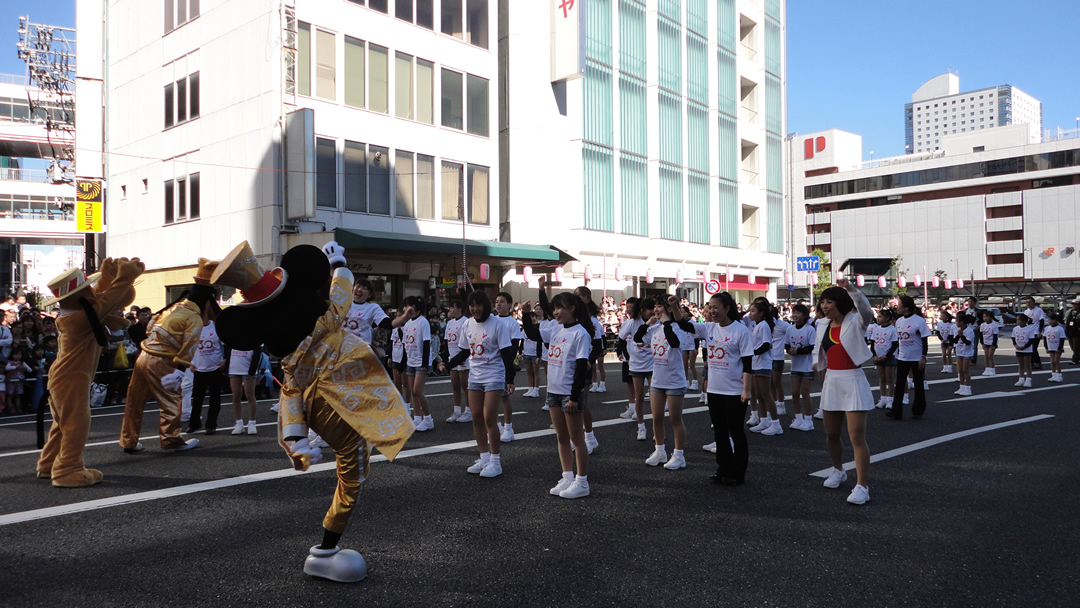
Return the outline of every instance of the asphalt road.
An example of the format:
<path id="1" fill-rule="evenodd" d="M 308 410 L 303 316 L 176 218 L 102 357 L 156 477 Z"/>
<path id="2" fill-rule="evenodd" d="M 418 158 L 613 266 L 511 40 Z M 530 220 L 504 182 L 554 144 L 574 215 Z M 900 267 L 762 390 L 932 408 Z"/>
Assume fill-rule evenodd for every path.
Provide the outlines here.
<path id="1" fill-rule="evenodd" d="M 96 409 L 85 460 L 105 473 L 105 481 L 93 488 L 60 490 L 34 477 L 34 427 L 28 418 L 0 417 L 0 605 L 13 606 L 762 606 L 1076 606 L 1080 464 L 1080 367 L 1065 364 L 1064 385 L 1047 383 L 1048 373 L 1036 374 L 1034 389 L 1015 389 L 1015 358 L 999 351 L 997 378 L 975 378 L 973 398 L 958 399 L 936 356 L 930 359 L 930 406 L 922 420 L 894 422 L 872 411 L 867 431 L 870 448 L 881 459 L 872 465 L 871 502 L 858 508 L 844 502 L 855 476 L 840 490 L 824 489 L 815 473 L 829 466 L 820 420 L 812 434 L 788 430 L 776 437 L 751 436 L 747 484 L 732 489 L 707 483 L 716 461 L 700 447 L 711 440 L 708 417 L 695 398 L 687 399 L 688 468 L 676 472 L 645 466 L 653 441 L 636 442 L 633 425 L 618 418 L 626 403 L 616 364 L 609 364 L 609 393 L 592 396 L 600 446 L 590 459 L 590 498 L 564 501 L 547 493 L 560 474 L 548 417 L 538 399 L 514 398 L 516 441 L 503 447 L 503 476 L 486 480 L 464 473 L 475 457 L 470 425 L 440 423 L 450 412 L 449 384 L 428 385 L 437 428 L 413 435 L 400 461 L 375 463 L 342 545 L 363 552 L 370 574 L 362 583 L 343 585 L 307 577 L 301 570 L 308 548 L 321 540 L 320 523 L 336 483 L 330 465 L 295 476 L 277 442 L 271 402 L 260 402 L 259 435 L 231 437 L 226 413 L 220 432 L 189 453 L 162 454 L 156 440 L 156 414 L 148 410 L 143 429 L 145 452 L 129 457 L 117 445 L 122 408 Z"/>

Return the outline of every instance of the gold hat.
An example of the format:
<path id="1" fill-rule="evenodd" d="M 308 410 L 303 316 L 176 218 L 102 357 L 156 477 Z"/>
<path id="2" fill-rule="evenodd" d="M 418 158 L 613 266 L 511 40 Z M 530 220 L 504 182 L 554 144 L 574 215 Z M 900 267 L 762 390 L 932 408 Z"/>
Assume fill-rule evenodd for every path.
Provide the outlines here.
<path id="1" fill-rule="evenodd" d="M 83 270 L 78 268 L 72 268 L 62 273 L 53 279 L 48 284 L 48 288 L 52 292 L 53 297 L 43 302 L 40 306 L 45 307 L 53 305 L 61 300 L 77 293 L 88 287 L 92 287 L 100 277 L 102 273 L 96 273 L 86 277 Z"/>
<path id="2" fill-rule="evenodd" d="M 211 283 L 211 278 L 215 270 L 217 269 L 219 262 L 200 257 L 198 260 L 198 267 L 196 275 L 193 277 L 195 284 L 208 285 Z"/>
<path id="3" fill-rule="evenodd" d="M 287 274 L 284 269 L 279 267 L 268 271 L 261 267 L 247 241 L 243 241 L 230 252 L 213 270 L 210 277 L 210 284 L 230 286 L 240 290 L 246 301 L 238 306 L 256 306 L 272 300 L 281 292 L 287 280 Z"/>

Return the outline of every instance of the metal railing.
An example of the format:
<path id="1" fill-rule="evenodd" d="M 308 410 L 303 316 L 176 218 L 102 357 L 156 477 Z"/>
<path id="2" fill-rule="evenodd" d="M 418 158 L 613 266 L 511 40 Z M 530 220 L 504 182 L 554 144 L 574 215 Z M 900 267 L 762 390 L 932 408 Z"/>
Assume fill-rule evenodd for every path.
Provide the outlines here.
<path id="1" fill-rule="evenodd" d="M 48 182 L 48 171 L 44 169 L 32 169 L 22 168 L 0 167 L 0 180 L 30 181 L 35 182 Z"/>

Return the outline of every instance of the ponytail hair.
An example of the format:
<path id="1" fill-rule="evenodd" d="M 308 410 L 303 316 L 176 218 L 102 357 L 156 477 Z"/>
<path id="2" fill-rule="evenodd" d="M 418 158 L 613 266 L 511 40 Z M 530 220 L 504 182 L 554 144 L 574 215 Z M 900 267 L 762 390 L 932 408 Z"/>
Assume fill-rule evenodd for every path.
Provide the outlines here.
<path id="1" fill-rule="evenodd" d="M 591 290 L 585 286 L 579 286 L 573 292 L 578 298 L 582 300 L 589 315 L 599 317 L 601 311 L 597 305 L 593 302 Z"/>
<path id="2" fill-rule="evenodd" d="M 751 305 L 751 307 L 756 309 L 763 314 L 763 322 L 768 324 L 771 332 L 775 327 L 775 322 L 772 315 L 771 306 L 767 300 L 763 301 L 755 300 Z"/>

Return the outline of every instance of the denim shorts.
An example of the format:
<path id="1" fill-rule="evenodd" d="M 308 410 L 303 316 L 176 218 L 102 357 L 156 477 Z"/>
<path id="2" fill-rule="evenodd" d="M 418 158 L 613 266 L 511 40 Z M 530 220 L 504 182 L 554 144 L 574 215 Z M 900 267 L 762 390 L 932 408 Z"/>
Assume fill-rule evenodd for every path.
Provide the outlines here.
<path id="1" fill-rule="evenodd" d="M 752 373 L 753 376 L 767 377 L 771 377 L 771 369 L 754 369 Z"/>
<path id="2" fill-rule="evenodd" d="M 537 362 L 539 357 L 527 355 L 523 355 L 523 363 L 528 364 L 533 364 Z"/>
<path id="3" fill-rule="evenodd" d="M 496 391 L 505 394 L 506 390 L 506 385 L 505 381 L 482 383 L 474 382 L 470 379 L 468 386 L 468 390 L 473 391 L 491 392 Z"/>
<path id="4" fill-rule="evenodd" d="M 792 371 L 791 373 L 792 377 L 797 377 L 812 380 L 816 378 L 816 373 L 812 371 L 807 372 L 801 371 Z"/>
<path id="5" fill-rule="evenodd" d="M 772 371 L 777 371 L 781 372 L 784 370 L 785 362 L 782 360 L 772 360 Z"/>
<path id="6" fill-rule="evenodd" d="M 428 366 L 424 366 L 418 367 L 406 366 L 406 375 L 410 376 L 414 376 L 418 374 L 429 375 L 431 374 L 431 368 Z"/>
<path id="7" fill-rule="evenodd" d="M 582 390 L 581 395 L 575 409 L 570 407 L 570 395 L 559 395 L 548 393 L 545 399 L 545 404 L 550 408 L 559 407 L 565 413 L 582 413 L 586 410 L 587 404 L 587 400 L 588 390 Z"/>
<path id="8" fill-rule="evenodd" d="M 649 371 L 644 371 L 640 372 L 636 371 L 629 371 L 629 376 L 632 378 L 651 378 L 653 372 Z"/>
<path id="9" fill-rule="evenodd" d="M 671 389 L 659 388 L 654 386 L 649 388 L 652 392 L 656 392 L 668 396 L 681 396 L 686 395 L 688 390 L 686 387 L 675 389 Z"/>
<path id="10" fill-rule="evenodd" d="M 889 356 L 881 361 L 874 364 L 876 365 L 888 367 L 897 367 L 897 359 L 893 356 Z"/>

